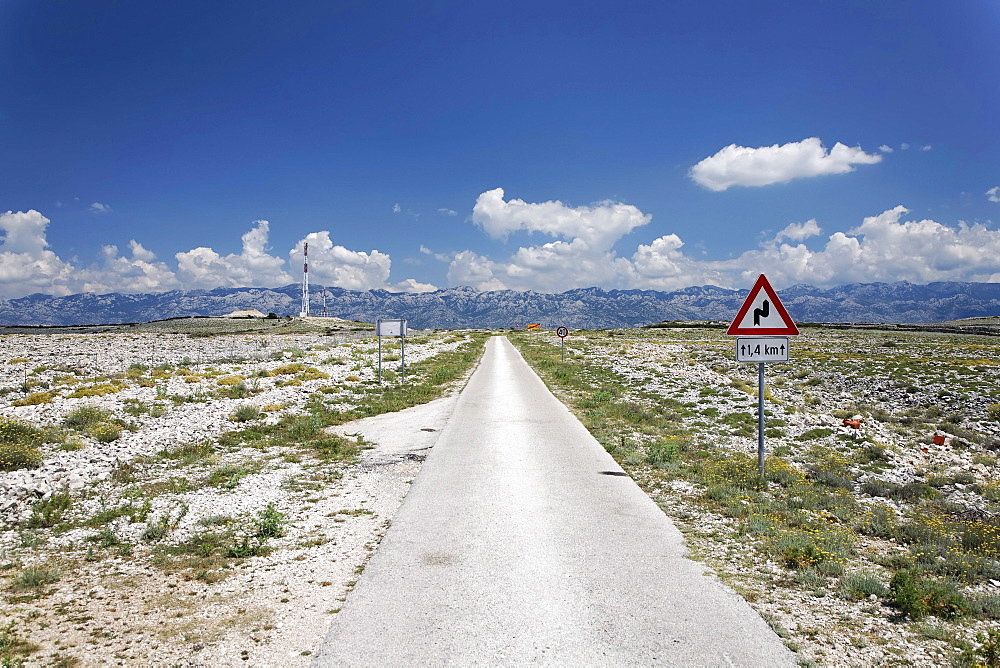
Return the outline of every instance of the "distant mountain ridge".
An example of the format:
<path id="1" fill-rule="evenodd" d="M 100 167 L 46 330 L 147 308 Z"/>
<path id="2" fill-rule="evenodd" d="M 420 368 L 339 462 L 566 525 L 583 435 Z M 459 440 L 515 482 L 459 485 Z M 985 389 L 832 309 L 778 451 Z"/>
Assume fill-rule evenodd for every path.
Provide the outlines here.
<path id="1" fill-rule="evenodd" d="M 700 285 L 675 291 L 578 289 L 556 294 L 510 291 L 479 292 L 466 286 L 425 293 L 392 293 L 384 290 L 354 291 L 328 287 L 327 310 L 329 315 L 371 323 L 380 318 L 406 318 L 412 328 L 492 328 L 539 322 L 545 327 L 600 328 L 634 327 L 670 320 L 731 320 L 747 295 L 747 291 Z M 80 294 L 63 297 L 35 294 L 16 299 L 0 300 L 0 325 L 78 325 L 141 322 L 175 317 L 224 315 L 239 309 L 251 308 L 284 316 L 298 314 L 300 303 L 300 286 L 295 284 L 277 288 L 224 288 L 144 294 Z M 1000 314 L 1000 283 L 940 282 L 922 285 L 904 282 L 851 284 L 825 290 L 802 284 L 777 292 L 784 306 L 796 322 L 845 322 L 926 323 Z M 311 312 L 317 315 L 322 309 L 322 295 L 312 295 Z"/>

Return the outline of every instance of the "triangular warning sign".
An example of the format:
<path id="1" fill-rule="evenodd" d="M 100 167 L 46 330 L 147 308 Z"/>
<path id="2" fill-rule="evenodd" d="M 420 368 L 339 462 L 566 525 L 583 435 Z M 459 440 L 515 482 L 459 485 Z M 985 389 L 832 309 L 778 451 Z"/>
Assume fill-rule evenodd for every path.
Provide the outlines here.
<path id="1" fill-rule="evenodd" d="M 727 331 L 727 335 L 799 335 L 798 329 L 788 314 L 764 275 L 761 274 Z"/>

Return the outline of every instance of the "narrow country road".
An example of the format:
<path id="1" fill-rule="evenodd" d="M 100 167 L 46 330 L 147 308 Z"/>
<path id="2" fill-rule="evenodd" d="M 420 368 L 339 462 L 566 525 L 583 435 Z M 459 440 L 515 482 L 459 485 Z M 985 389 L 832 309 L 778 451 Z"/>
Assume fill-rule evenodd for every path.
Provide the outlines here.
<path id="1" fill-rule="evenodd" d="M 641 664 L 795 666 L 794 656 L 745 601 L 686 557 L 682 537 L 669 520 L 541 382 L 505 337 L 490 339 L 485 354 L 378 549 L 335 620 L 314 665 L 487 664 Z"/>

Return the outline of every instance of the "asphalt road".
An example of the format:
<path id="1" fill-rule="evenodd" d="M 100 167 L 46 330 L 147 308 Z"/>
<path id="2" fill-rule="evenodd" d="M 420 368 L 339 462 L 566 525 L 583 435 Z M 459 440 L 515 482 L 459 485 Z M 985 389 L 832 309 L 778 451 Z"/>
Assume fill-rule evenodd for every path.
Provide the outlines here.
<path id="1" fill-rule="evenodd" d="M 795 666 L 794 656 L 750 606 L 697 563 L 686 559 L 680 532 L 544 385 L 504 337 L 491 338 L 485 354 L 380 545 L 334 622 L 314 665 L 487 664 L 633 664 Z"/>

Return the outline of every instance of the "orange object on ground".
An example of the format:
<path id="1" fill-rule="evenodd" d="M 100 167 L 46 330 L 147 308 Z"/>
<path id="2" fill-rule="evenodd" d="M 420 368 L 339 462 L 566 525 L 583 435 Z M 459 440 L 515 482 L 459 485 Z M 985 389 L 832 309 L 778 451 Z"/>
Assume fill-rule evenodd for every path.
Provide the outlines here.
<path id="1" fill-rule="evenodd" d="M 945 445 L 945 436 L 937 434 L 934 434 L 932 440 L 935 445 Z"/>
<path id="2" fill-rule="evenodd" d="M 847 426 L 851 427 L 855 429 L 860 429 L 863 420 L 859 420 L 843 419 L 843 426 Z"/>

